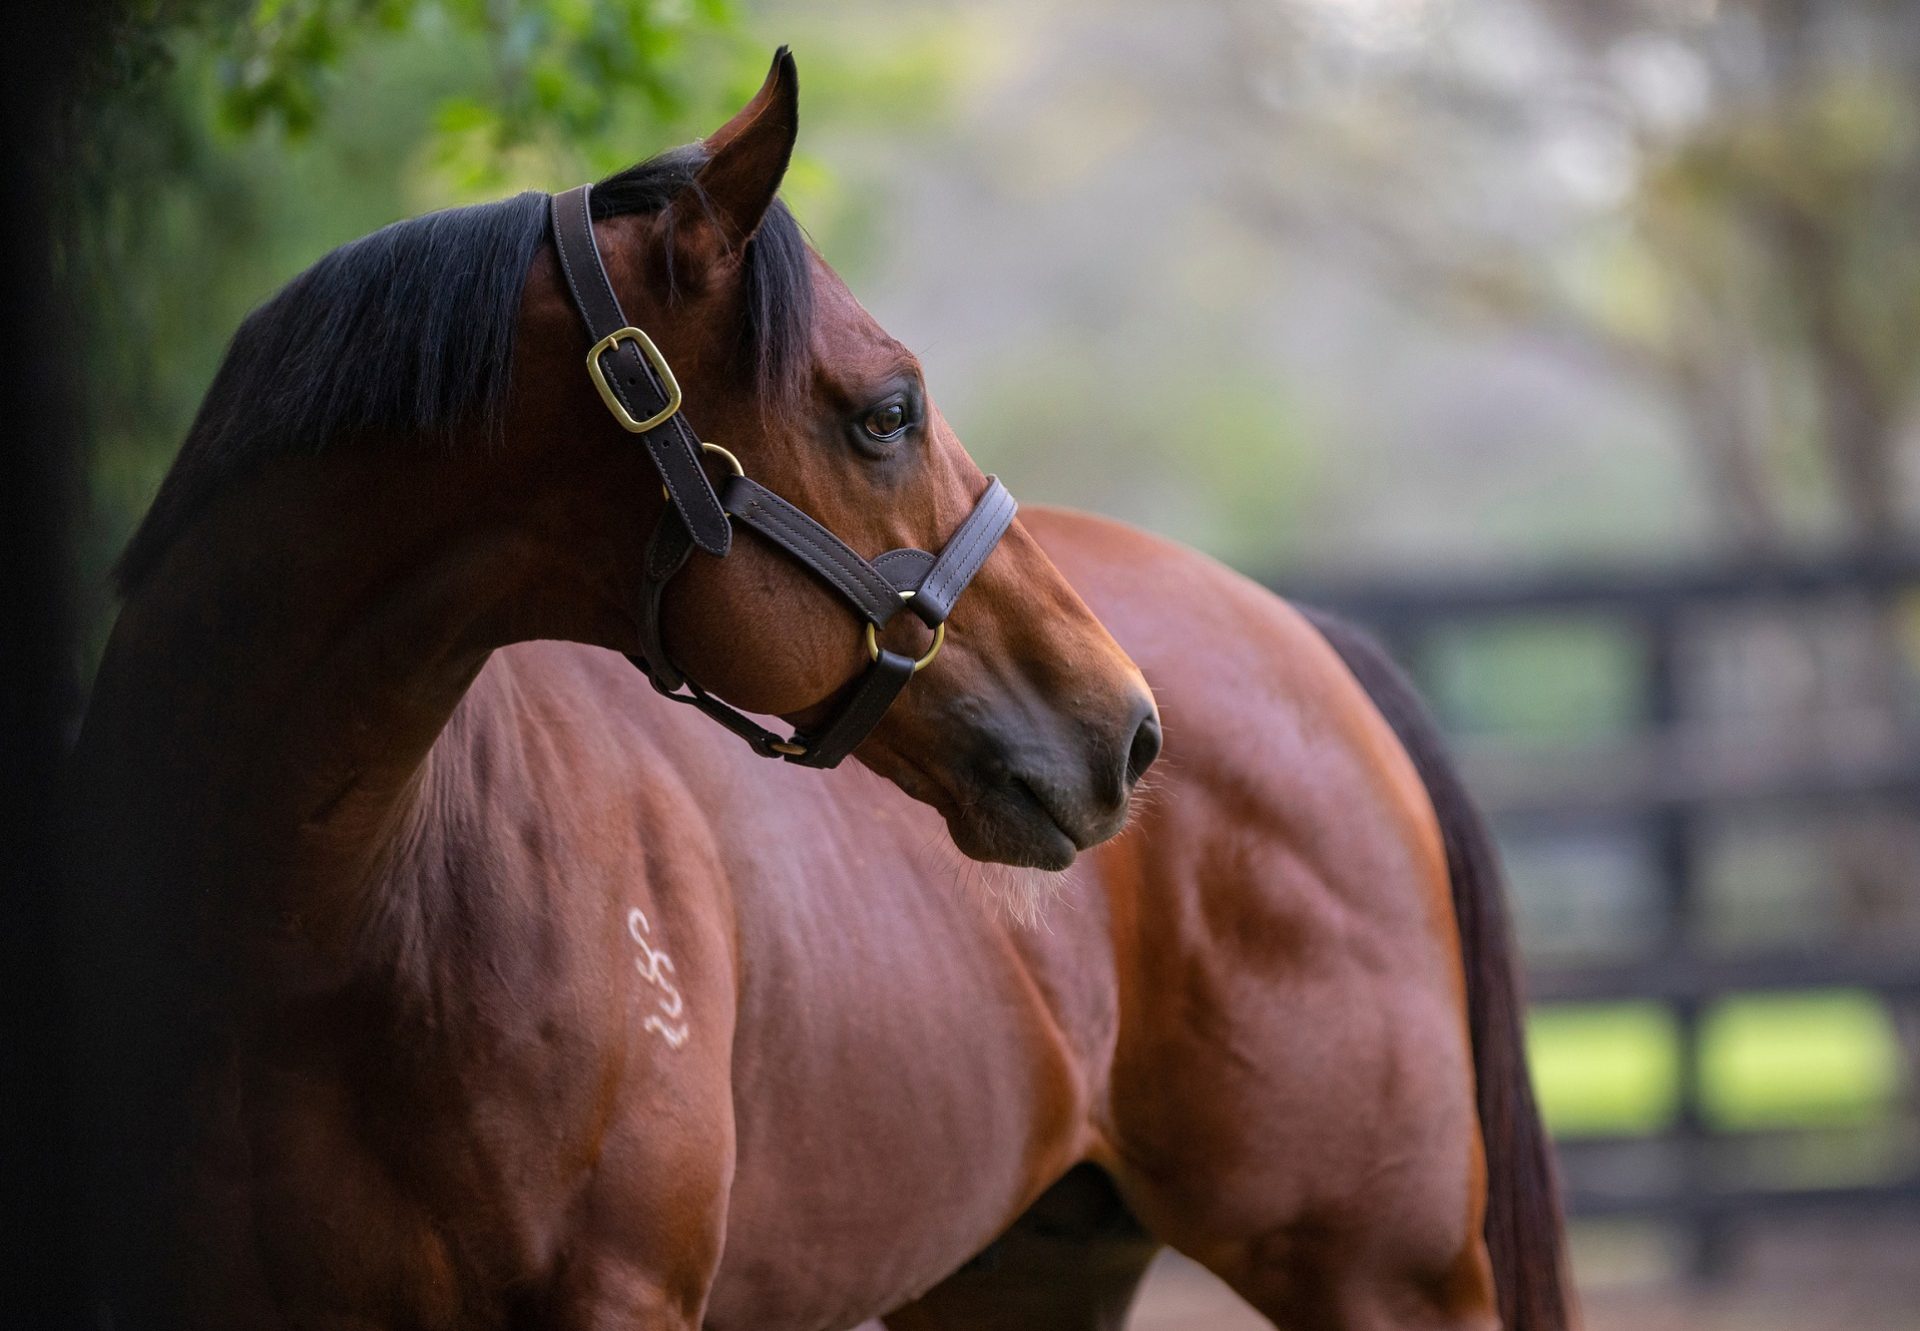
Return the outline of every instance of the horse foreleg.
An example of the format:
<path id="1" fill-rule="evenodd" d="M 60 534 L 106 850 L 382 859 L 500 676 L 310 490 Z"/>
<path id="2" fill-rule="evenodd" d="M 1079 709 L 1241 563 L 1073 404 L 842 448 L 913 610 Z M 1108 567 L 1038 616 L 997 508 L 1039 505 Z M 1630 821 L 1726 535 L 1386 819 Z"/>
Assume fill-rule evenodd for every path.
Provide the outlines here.
<path id="1" fill-rule="evenodd" d="M 918 1300 L 885 1318 L 886 1331 L 1122 1331 L 1144 1273 L 1159 1247 L 1126 1212 L 1108 1178 L 1089 1165 L 1071 1170 L 985 1251 Z"/>

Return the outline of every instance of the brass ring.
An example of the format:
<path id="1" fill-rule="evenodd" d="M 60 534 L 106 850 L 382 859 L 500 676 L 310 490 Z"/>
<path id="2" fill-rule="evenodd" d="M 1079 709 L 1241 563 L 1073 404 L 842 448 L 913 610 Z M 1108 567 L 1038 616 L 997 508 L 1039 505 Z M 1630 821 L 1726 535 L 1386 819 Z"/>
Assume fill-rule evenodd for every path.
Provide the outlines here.
<path id="1" fill-rule="evenodd" d="M 729 450 L 715 443 L 703 441 L 699 445 L 703 452 L 717 455 L 727 463 L 734 475 L 744 477 L 744 468 L 738 458 Z"/>
<path id="2" fill-rule="evenodd" d="M 916 674 L 933 661 L 942 648 L 946 634 L 946 624 L 944 620 L 935 627 L 933 641 L 927 652 L 912 664 L 912 673 Z M 865 626 L 865 638 L 871 660 L 877 660 L 880 653 L 875 626 L 869 621 Z M 903 601 L 911 600 L 915 593 L 911 590 L 898 593 Z"/>
<path id="3" fill-rule="evenodd" d="M 744 478 L 744 468 L 737 456 L 724 447 L 714 443 L 702 441 L 699 446 L 704 452 L 716 455 L 723 459 L 729 467 L 733 475 Z M 672 496 L 663 482 L 662 489 L 663 497 L 670 500 Z"/>

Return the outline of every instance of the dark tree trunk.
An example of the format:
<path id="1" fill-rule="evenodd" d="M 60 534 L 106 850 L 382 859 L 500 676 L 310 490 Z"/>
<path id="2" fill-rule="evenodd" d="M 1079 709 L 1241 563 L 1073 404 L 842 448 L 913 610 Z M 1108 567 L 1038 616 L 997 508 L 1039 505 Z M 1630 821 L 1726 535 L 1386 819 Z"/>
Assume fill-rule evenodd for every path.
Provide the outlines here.
<path id="1" fill-rule="evenodd" d="M 76 703 L 70 550 L 80 450 L 74 391 L 76 362 L 62 334 L 62 308 L 52 284 L 47 218 L 58 177 L 59 103 L 69 90 L 83 45 L 105 7 L 66 0 L 18 0 L 7 9 L 7 36 L 0 44 L 0 177 L 7 181 L 4 260 L 0 260 L 0 417 L 7 435 L 0 484 L 11 517 L 0 525 L 0 659 L 5 665 L 0 687 L 0 763 L 6 774 L 0 845 L 4 845 L 6 923 L 0 934 L 8 997 L 0 1056 L 6 1082 L 5 1181 L 9 1262 L 18 1275 L 9 1283 L 4 1317 L 9 1327 L 65 1329 L 91 1325 L 82 1257 L 84 1238 L 77 1197 L 81 1145 L 73 1137 L 75 1093 L 70 1074 L 74 1007 L 62 941 L 66 935 L 54 790 Z"/>

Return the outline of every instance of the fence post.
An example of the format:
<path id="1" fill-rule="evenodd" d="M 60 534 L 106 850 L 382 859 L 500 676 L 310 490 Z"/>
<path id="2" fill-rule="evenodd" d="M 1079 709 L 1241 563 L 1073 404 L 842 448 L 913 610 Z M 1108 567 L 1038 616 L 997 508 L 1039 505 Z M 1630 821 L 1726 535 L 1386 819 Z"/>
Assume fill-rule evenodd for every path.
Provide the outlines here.
<path id="1" fill-rule="evenodd" d="M 1724 1272 L 1728 1257 L 1726 1218 L 1713 1204 L 1712 1131 L 1703 1103 L 1701 1031 L 1706 999 L 1694 995 L 1672 998 L 1666 1003 L 1676 1031 L 1677 1098 L 1674 1140 L 1676 1186 L 1680 1192 L 1678 1213 L 1685 1235 L 1687 1273 L 1695 1280 L 1709 1279 Z M 1664 960 L 1676 970 L 1690 970 L 1699 945 L 1698 850 L 1693 806 L 1673 800 L 1656 803 L 1646 816 L 1663 917 L 1659 949 Z M 1683 614 L 1666 605 L 1646 612 L 1641 619 L 1644 636 L 1643 711 L 1656 744 L 1671 736 L 1684 720 L 1685 704 L 1681 665 Z"/>

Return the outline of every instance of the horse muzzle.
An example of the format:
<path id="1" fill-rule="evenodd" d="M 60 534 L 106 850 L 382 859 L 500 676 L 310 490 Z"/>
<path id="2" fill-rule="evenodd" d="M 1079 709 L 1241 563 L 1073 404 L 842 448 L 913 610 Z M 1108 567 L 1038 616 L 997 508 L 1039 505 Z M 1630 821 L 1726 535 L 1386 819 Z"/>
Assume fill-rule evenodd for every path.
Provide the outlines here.
<path id="1" fill-rule="evenodd" d="M 1079 854 L 1116 836 L 1126 825 L 1140 780 L 1159 755 L 1162 744 L 1161 722 L 1151 697 L 1141 687 L 1116 722 L 1096 727 L 1073 717 L 1051 727 L 1029 723 L 983 726 L 971 760 L 959 767 L 943 811 L 956 846 L 971 858 L 1049 870 L 1066 869 Z"/>

